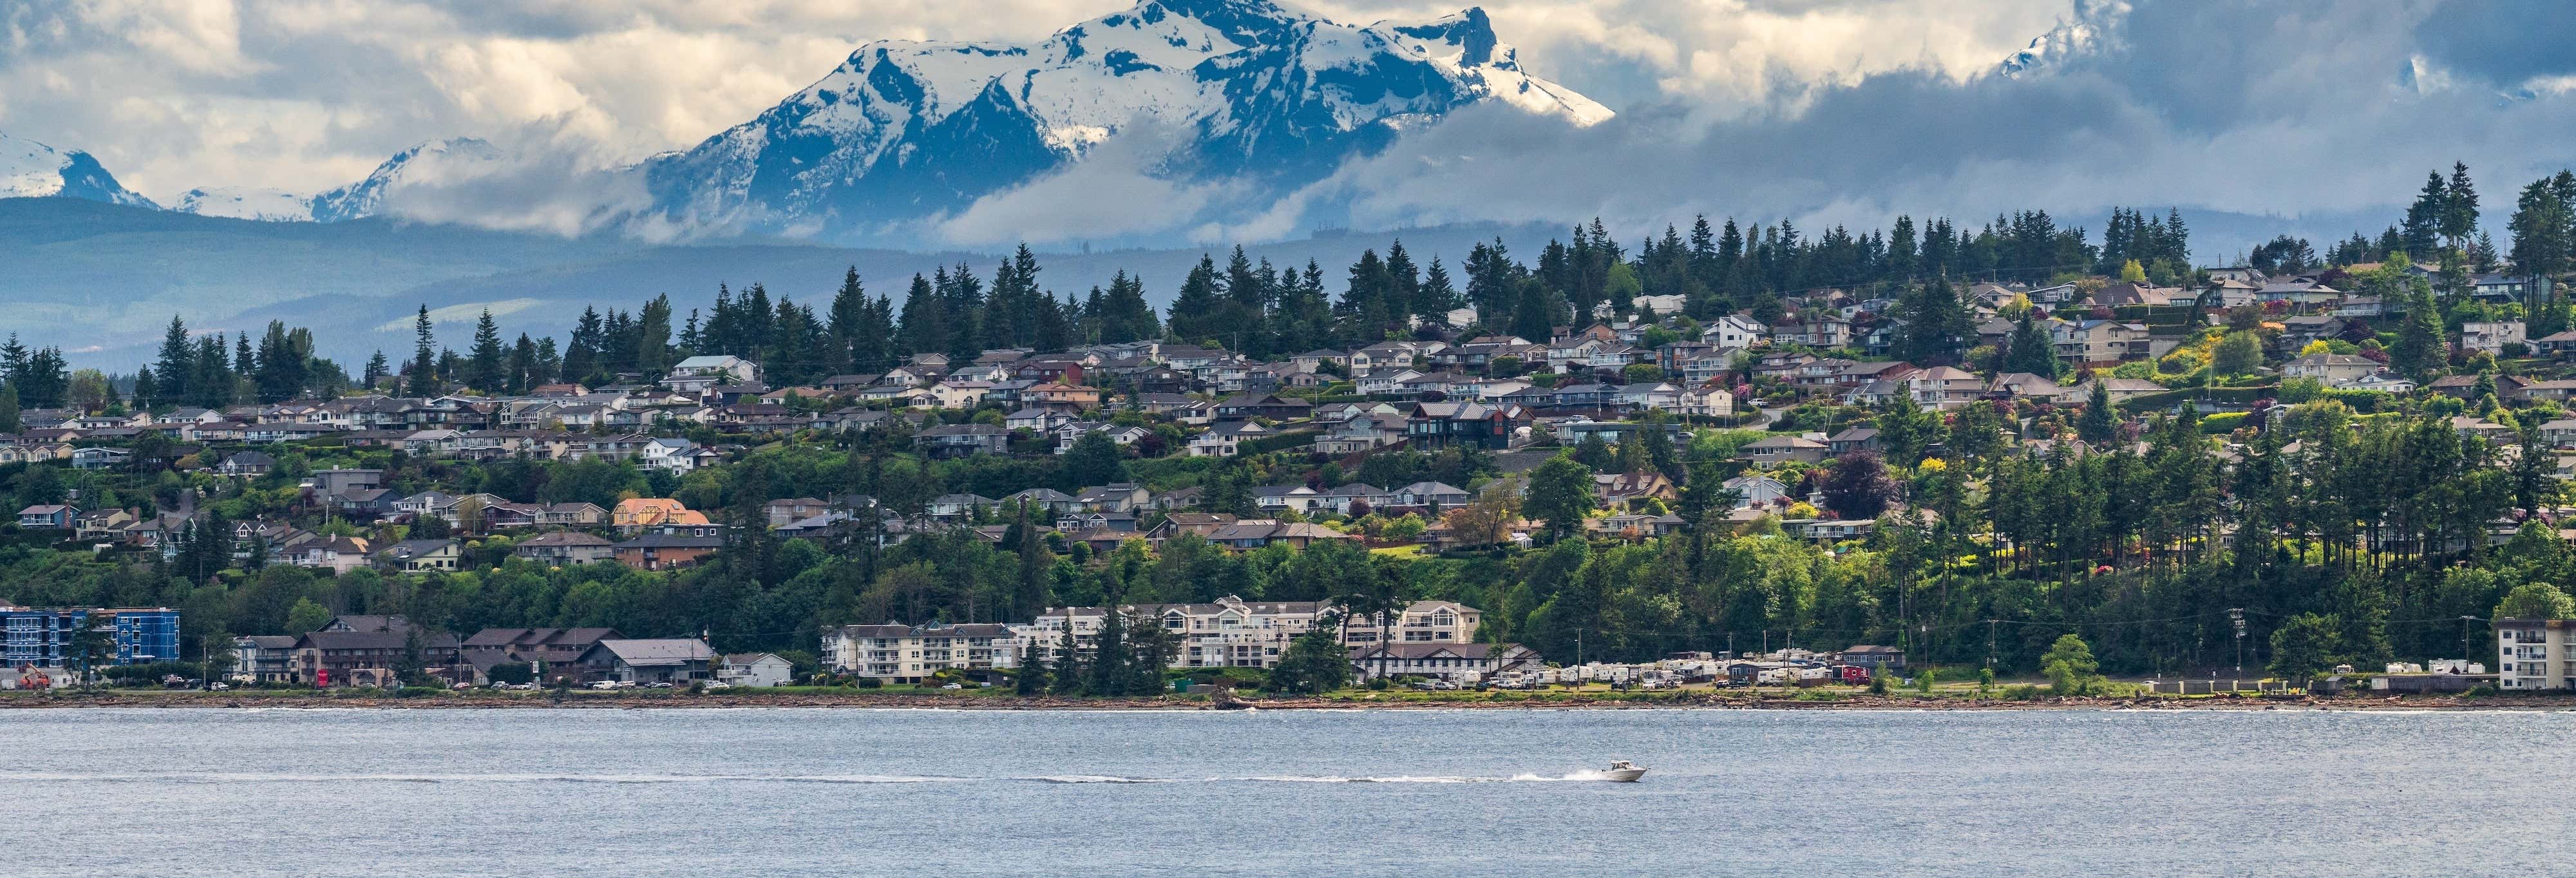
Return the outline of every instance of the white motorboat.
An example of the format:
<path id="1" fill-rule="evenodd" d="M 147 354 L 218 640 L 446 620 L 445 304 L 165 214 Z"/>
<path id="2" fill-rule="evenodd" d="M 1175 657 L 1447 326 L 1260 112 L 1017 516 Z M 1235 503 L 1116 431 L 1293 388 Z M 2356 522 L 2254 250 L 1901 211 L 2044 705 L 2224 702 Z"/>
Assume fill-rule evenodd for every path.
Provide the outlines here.
<path id="1" fill-rule="evenodd" d="M 1647 770 L 1628 761 L 1621 760 L 1612 762 L 1609 767 L 1603 773 L 1606 780 L 1617 782 L 1637 782 Z"/>

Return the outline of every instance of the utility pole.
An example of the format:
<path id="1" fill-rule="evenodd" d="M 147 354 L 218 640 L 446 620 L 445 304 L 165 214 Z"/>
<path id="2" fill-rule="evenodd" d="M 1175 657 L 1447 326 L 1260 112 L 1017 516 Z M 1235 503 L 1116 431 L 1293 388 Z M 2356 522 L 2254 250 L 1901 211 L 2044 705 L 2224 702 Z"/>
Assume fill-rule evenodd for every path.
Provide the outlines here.
<path id="1" fill-rule="evenodd" d="M 2463 614 L 2460 618 L 2463 624 L 2462 633 L 2463 654 L 2462 659 L 2464 663 L 2472 659 L 2470 644 L 2470 624 L 2476 617 Z"/>
<path id="2" fill-rule="evenodd" d="M 1997 620 L 1991 618 L 1987 620 L 1989 631 L 1989 654 L 1986 661 L 1986 667 L 1989 671 L 1994 668 L 1997 658 L 1996 647 L 1997 649 L 1996 628 Z"/>

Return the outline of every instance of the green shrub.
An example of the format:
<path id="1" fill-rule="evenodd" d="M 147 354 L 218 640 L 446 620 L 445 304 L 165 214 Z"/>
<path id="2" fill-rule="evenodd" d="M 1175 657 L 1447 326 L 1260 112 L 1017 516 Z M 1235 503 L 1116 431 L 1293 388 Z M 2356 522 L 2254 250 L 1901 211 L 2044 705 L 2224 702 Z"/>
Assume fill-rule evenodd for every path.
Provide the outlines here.
<path id="1" fill-rule="evenodd" d="M 406 685 L 397 690 L 395 694 L 399 698 L 409 698 L 432 697 L 444 694 L 447 690 L 435 687 Z"/>
<path id="2" fill-rule="evenodd" d="M 2040 690 L 2037 686 L 2028 684 L 2021 684 L 2007 687 L 2004 691 L 2004 697 L 2011 700 L 2022 701 L 2030 701 L 2038 699 Z"/>

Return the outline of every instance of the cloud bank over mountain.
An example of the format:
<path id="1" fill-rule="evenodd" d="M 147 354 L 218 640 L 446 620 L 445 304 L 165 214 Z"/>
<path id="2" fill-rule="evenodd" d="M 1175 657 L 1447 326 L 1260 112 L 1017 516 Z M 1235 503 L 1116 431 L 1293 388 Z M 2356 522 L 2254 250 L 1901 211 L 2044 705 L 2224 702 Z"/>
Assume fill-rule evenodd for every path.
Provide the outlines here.
<path id="1" fill-rule="evenodd" d="M 977 188 L 894 223 L 900 241 L 982 247 L 1010 240 L 1164 242 L 1280 239 L 1318 227 L 1389 228 L 1464 221 L 1563 221 L 1597 215 L 1628 229 L 1704 213 L 1872 225 L 1898 213 L 1974 216 L 2041 206 L 2085 222 L 2115 203 L 2344 220 L 2402 201 L 2425 170 L 2465 160 L 2494 193 L 2576 161 L 2576 19 L 2549 2 L 2275 3 L 2156 0 L 1961 4 L 1886 0 L 1508 0 L 1483 7 L 1526 70 L 1617 112 L 1590 125 L 1538 120 L 1499 101 L 1465 105 L 1401 125 L 1403 135 L 1291 187 L 1248 185 L 1225 168 L 1175 167 L 1153 138 L 1187 137 L 1145 122 L 1122 127 L 1141 143 L 1084 146 L 1080 160 Z M 262 189 L 316 193 L 368 177 L 390 155 L 427 140 L 481 135 L 506 158 L 455 186 L 419 186 L 389 209 L 413 218 L 571 231 L 610 226 L 656 239 L 729 233 L 734 227 L 668 211 L 668 195 L 614 169 L 697 144 L 801 92 L 871 39 L 892 38 L 1040 42 L 1065 25 L 1131 8 L 1118 0 L 811 2 L 453 4 L 383 0 L 135 3 L 16 5 L 0 16 L 0 131 L 93 155 L 132 191 L 170 205 L 190 202 L 275 213 Z M 1340 1 L 1296 7 L 1334 22 L 1429 21 L 1458 11 L 1451 3 Z M 789 223 L 759 231 L 827 231 Z"/>

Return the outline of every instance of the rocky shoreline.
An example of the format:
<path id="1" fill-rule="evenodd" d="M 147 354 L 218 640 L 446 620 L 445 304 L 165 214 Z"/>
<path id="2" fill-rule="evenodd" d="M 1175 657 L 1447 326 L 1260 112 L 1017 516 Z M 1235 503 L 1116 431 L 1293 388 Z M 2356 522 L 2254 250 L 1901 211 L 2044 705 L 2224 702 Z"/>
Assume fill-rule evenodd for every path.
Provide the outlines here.
<path id="1" fill-rule="evenodd" d="M 478 692 L 400 698 L 390 694 L 237 693 L 114 691 L 0 694 L 0 709 L 155 708 L 186 709 L 290 708 L 295 709 L 645 709 L 824 708 L 979 710 L 1565 710 L 1678 709 L 1970 711 L 2066 710 L 2396 710 L 2407 711 L 2514 710 L 2551 711 L 2576 709 L 2576 697 L 2496 696 L 2319 697 L 2304 695 L 2268 696 L 2148 696 L 2124 698 L 2080 697 L 2016 700 L 1989 698 L 1851 695 L 1822 699 L 1767 693 L 1555 693 L 1537 696 L 1481 697 L 1428 697 L 1388 693 L 1299 698 L 1175 696 L 1160 698 L 1095 698 L 897 693 L 511 693 Z"/>

